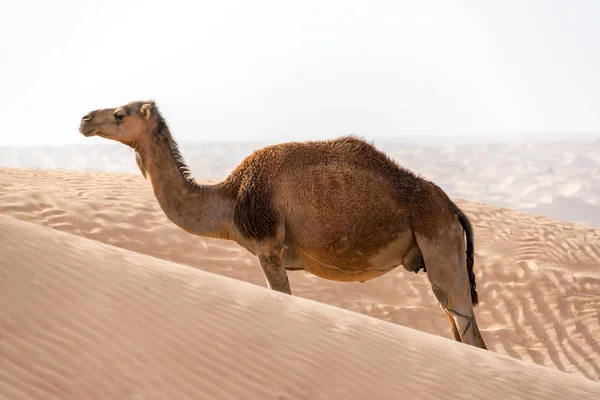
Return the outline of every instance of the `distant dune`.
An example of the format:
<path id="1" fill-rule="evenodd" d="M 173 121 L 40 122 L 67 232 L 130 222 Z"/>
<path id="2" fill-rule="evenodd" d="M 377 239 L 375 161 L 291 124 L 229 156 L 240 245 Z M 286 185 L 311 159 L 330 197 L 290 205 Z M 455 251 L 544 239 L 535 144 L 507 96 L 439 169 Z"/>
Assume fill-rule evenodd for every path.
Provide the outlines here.
<path id="1" fill-rule="evenodd" d="M 593 178 L 600 172 L 600 140 L 579 140 L 548 142 L 538 141 L 529 142 L 430 147 L 419 147 L 414 144 L 381 139 L 375 142 L 401 164 L 412 169 L 437 183 L 453 197 L 529 212 L 594 227 L 600 228 L 600 181 Z M 90 143 L 66 146 L 0 147 L 0 167 L 15 167 L 49 169 L 86 170 L 109 172 L 137 172 L 132 151 L 124 146 L 99 140 Z M 194 174 L 199 177 L 223 178 L 251 151 L 267 143 L 194 144 L 182 142 L 181 148 Z"/>

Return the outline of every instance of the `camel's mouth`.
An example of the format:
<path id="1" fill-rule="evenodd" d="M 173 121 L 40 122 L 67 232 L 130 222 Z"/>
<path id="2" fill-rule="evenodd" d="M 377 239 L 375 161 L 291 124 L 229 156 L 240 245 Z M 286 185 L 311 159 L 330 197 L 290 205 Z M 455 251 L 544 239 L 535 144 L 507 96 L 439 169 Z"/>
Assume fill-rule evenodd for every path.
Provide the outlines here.
<path id="1" fill-rule="evenodd" d="M 86 137 L 100 136 L 101 137 L 108 138 L 112 136 L 113 135 L 108 135 L 104 133 L 99 130 L 100 125 L 96 125 L 94 126 L 93 126 L 87 130 L 81 130 L 81 133 Z"/>
<path id="2" fill-rule="evenodd" d="M 86 130 L 84 130 L 82 126 L 80 129 L 81 134 L 86 137 L 91 137 L 96 135 L 98 130 L 99 125 L 95 125 L 93 126 Z"/>

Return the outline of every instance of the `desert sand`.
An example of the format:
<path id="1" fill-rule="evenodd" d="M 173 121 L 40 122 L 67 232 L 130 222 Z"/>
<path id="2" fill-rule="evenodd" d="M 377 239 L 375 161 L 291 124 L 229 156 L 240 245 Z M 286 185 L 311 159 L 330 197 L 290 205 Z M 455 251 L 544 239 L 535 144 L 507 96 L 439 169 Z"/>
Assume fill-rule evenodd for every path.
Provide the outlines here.
<path id="1" fill-rule="evenodd" d="M 0 303 L 3 307 L 0 316 L 0 397 L 10 399 L 374 399 L 484 398 L 489 399 L 594 399 L 600 396 L 599 383 L 454 342 L 440 337 L 315 302 L 263 289 L 257 286 L 144 255 L 0 215 Z"/>
<path id="2" fill-rule="evenodd" d="M 138 174 L 13 168 L 0 168 L 0 255 L 0 303 L 4 312 L 0 313 L 0 398 L 278 398 L 285 399 L 350 398 L 364 399 L 397 398 L 399 392 L 412 398 L 444 397 L 449 391 L 467 398 L 484 395 L 494 398 L 595 398 L 600 396 L 600 230 L 530 214 L 454 198 L 471 219 L 475 229 L 476 271 L 480 303 L 475 312 L 489 351 L 484 352 L 453 342 L 446 318 L 433 297 L 425 273 L 411 274 L 401 268 L 365 284 L 330 282 L 302 272 L 289 272 L 294 298 L 267 291 L 257 260 L 233 242 L 197 237 L 183 231 L 165 218 L 152 193 L 150 184 Z"/>
<path id="3" fill-rule="evenodd" d="M 600 231 L 539 216 L 456 199 L 474 223 L 476 243 L 476 272 L 480 303 L 476 310 L 479 325 L 490 351 L 596 381 L 600 379 Z M 148 181 L 135 174 L 0 168 L 0 214 L 52 228 L 114 246 L 265 287 L 264 279 L 255 258 L 232 242 L 197 237 L 185 232 L 167 220 L 157 204 Z M 289 272 L 293 292 L 296 296 L 339 307 L 448 339 L 451 335 L 447 321 L 432 294 L 425 273 L 411 274 L 400 268 L 382 277 L 365 283 L 342 283 L 327 281 L 302 272 Z M 46 246 L 38 240 L 30 240 L 35 244 Z"/>

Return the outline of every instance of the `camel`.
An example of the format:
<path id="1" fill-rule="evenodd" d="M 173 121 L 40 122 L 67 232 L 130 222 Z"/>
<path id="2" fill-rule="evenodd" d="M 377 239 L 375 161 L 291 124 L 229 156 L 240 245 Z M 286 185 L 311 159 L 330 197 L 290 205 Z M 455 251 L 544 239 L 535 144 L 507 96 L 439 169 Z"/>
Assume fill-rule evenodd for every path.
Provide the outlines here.
<path id="1" fill-rule="evenodd" d="M 157 201 L 169 220 L 191 234 L 234 241 L 258 258 L 268 288 L 292 295 L 286 271 L 303 270 L 325 279 L 344 282 L 362 282 L 381 276 L 401 265 L 409 272 L 425 271 L 434 295 L 448 318 L 454 339 L 459 342 L 487 349 L 475 319 L 474 308 L 479 302 L 473 269 L 474 259 L 473 230 L 468 218 L 437 185 L 400 166 L 384 153 L 359 137 L 347 136 L 321 141 L 291 142 L 268 146 L 255 151 L 242 161 L 224 180 L 214 184 L 199 184 L 192 176 L 163 116 L 154 101 L 134 101 L 122 106 L 91 111 L 82 118 L 78 131 L 86 137 L 96 136 L 120 142 L 135 150 L 137 164 L 143 176 L 150 181 Z"/>

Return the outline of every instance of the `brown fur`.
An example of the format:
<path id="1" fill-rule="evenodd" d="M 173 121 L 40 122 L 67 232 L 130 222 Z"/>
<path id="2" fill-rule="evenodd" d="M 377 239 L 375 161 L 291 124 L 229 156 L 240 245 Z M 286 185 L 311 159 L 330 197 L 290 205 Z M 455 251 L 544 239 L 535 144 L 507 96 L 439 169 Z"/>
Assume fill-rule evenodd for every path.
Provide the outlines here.
<path id="1" fill-rule="evenodd" d="M 357 137 L 349 136 L 323 141 L 283 143 L 258 149 L 241 162 L 224 181 L 214 185 L 200 185 L 195 182 L 164 119 L 153 102 L 133 102 L 119 108 L 92 111 L 82 120 L 80 131 L 87 136 L 97 135 L 122 142 L 136 149 L 136 160 L 142 174 L 150 179 L 159 204 L 167 216 L 184 230 L 199 235 L 234 240 L 257 257 L 270 288 L 291 294 L 286 270 L 302 269 L 324 278 L 342 281 L 365 281 L 384 274 L 402 264 L 410 271 L 426 270 L 436 296 L 449 316 L 455 339 L 485 348 L 472 313 L 472 307 L 478 301 L 473 270 L 473 232 L 467 217 L 438 186 L 402 167 L 371 144 Z M 463 330 L 461 338 L 454 333 Z M 462 293 L 471 293 L 467 300 Z"/>
<path id="2" fill-rule="evenodd" d="M 259 149 L 241 162 L 225 181 L 225 187 L 232 199 L 236 199 L 236 223 L 242 232 L 248 236 L 260 240 L 273 234 L 278 221 L 277 212 L 272 203 L 273 189 L 282 175 L 289 170 L 302 170 L 303 166 L 309 165 L 314 168 L 325 167 L 343 169 L 379 170 L 384 177 L 393 181 L 398 186 L 397 201 L 409 204 L 406 187 L 414 187 L 419 184 L 419 179 L 409 171 L 398 167 L 387 156 L 359 138 L 349 136 L 333 140 L 301 143 L 295 142 L 280 144 Z M 360 242 L 361 248 L 357 249 L 368 254 L 373 247 L 379 247 L 382 231 L 364 232 L 365 236 Z M 370 238 L 375 238 L 374 243 Z"/>

